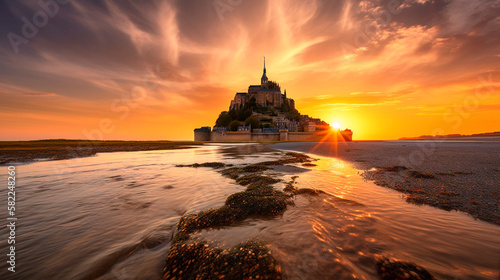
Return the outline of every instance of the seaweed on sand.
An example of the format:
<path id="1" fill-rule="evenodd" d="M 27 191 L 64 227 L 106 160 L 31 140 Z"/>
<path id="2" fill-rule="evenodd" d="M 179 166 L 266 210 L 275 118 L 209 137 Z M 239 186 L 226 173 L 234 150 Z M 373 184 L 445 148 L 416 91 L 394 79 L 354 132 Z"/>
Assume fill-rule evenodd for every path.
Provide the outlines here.
<path id="1" fill-rule="evenodd" d="M 297 182 L 295 180 L 299 177 L 297 176 L 293 176 L 291 181 L 287 182 L 285 187 L 283 190 L 293 195 L 300 195 L 302 194 L 316 196 L 320 194 L 327 194 L 324 191 L 311 188 L 298 188 L 293 185 Z"/>
<path id="2" fill-rule="evenodd" d="M 223 226 L 229 225 L 234 222 L 242 220 L 252 215 L 265 216 L 274 216 L 283 213 L 286 209 L 287 204 L 291 204 L 290 196 L 281 191 L 275 190 L 271 185 L 281 180 L 267 176 L 252 174 L 245 175 L 240 177 L 240 173 L 254 173 L 269 169 L 266 165 L 253 164 L 242 168 L 230 168 L 219 171 L 222 174 L 235 180 L 239 184 L 248 188 L 244 191 L 232 194 L 227 199 L 223 207 L 216 209 L 211 209 L 182 217 L 178 225 L 179 235 L 176 239 L 180 240 L 184 240 L 188 238 L 189 234 L 196 230 L 212 227 Z"/>
<path id="3" fill-rule="evenodd" d="M 430 173 L 422 173 L 418 171 L 414 171 L 412 170 L 413 171 L 408 171 L 409 176 L 415 178 L 432 179 L 436 179 L 436 177 Z"/>
<path id="4" fill-rule="evenodd" d="M 281 279 L 282 275 L 280 266 L 265 244 L 254 240 L 250 240 L 242 243 L 232 248 L 224 250 L 212 248 L 207 244 L 201 242 L 186 244 L 177 243 L 170 250 L 166 262 L 163 279 L 266 279 Z"/>
<path id="5" fill-rule="evenodd" d="M 290 197 L 281 191 L 275 190 L 271 187 L 266 187 L 262 186 L 260 187 L 255 187 L 247 189 L 247 191 L 233 194 L 227 198 L 226 205 L 234 209 L 238 209 L 238 212 L 246 216 L 256 215 L 261 216 L 275 216 L 283 213 L 286 209 L 287 205 L 291 203 Z"/>
<path id="6" fill-rule="evenodd" d="M 272 166 L 300 163 L 307 164 L 315 160 L 307 155 L 293 152 L 289 152 L 285 154 L 288 156 L 287 158 L 270 161 L 261 162 L 259 163 L 251 164 L 247 166 L 238 168 L 237 167 L 226 169 L 219 172 L 224 175 L 231 178 L 234 177 L 234 174 L 245 173 L 254 173 L 272 169 Z"/>
<path id="7" fill-rule="evenodd" d="M 178 225 L 179 234 L 190 234 L 196 230 L 213 227 L 227 226 L 233 223 L 244 219 L 250 216 L 275 216 L 283 213 L 286 209 L 287 205 L 292 203 L 289 196 L 282 192 L 274 189 L 270 186 L 261 185 L 250 188 L 242 192 L 234 193 L 227 198 L 225 205 L 220 208 L 203 211 L 197 214 L 193 214 L 182 217 Z"/>
<path id="8" fill-rule="evenodd" d="M 402 171 L 403 170 L 407 170 L 407 167 L 403 166 L 392 166 L 388 167 L 383 167 L 379 168 L 383 171 L 394 172 Z"/>
<path id="9" fill-rule="evenodd" d="M 256 164 L 252 164 L 254 165 L 249 165 L 239 169 L 240 172 L 246 172 L 251 173 L 263 171 L 271 169 L 273 169 L 267 166 L 264 166 Z"/>
<path id="10" fill-rule="evenodd" d="M 283 165 L 297 163 L 309 164 L 311 162 L 315 160 L 307 155 L 293 152 L 288 152 L 284 154 L 288 156 L 287 158 L 270 161 L 263 162 L 252 164 L 242 167 L 235 167 L 229 168 L 219 171 L 222 175 L 228 177 L 232 179 L 237 179 L 241 173 L 255 173 L 260 172 L 271 169 L 273 168 L 270 166 Z M 196 168 L 201 167 L 210 167 L 216 169 L 233 166 L 232 164 L 225 164 L 221 162 L 208 162 L 204 163 L 197 163 L 186 165 L 176 165 L 176 167 L 192 167 Z"/>
<path id="11" fill-rule="evenodd" d="M 281 279 L 281 269 L 277 261 L 263 243 L 255 241 L 248 241 L 230 249 L 225 250 L 210 248 L 207 244 L 200 242 L 194 243 L 189 241 L 190 234 L 198 230 L 223 226 L 227 226 L 251 216 L 270 217 L 282 214 L 286 209 L 288 205 L 293 204 L 292 195 L 279 190 L 274 189 L 272 185 L 282 180 L 256 173 L 271 169 L 273 165 L 281 165 L 293 163 L 306 163 L 314 160 L 306 155 L 295 153 L 287 153 L 288 158 L 253 164 L 243 167 L 235 167 L 224 169 L 219 171 L 222 175 L 233 179 L 239 184 L 246 187 L 245 191 L 232 194 L 226 200 L 225 205 L 217 209 L 211 209 L 195 214 L 183 216 L 177 226 L 178 232 L 175 236 L 165 264 L 164 279 Z M 180 167 L 211 167 L 217 169 L 227 166 L 222 163 L 205 163 L 201 164 L 185 165 Z M 312 189 L 294 189 L 294 194 L 313 194 Z M 322 192 L 313 190 L 316 194 Z"/>
<path id="12" fill-rule="evenodd" d="M 377 271 L 379 275 L 382 280 L 433 280 L 433 277 L 427 270 L 412 263 L 403 261 L 389 260 L 388 258 L 382 257 L 377 260 Z"/>
<path id="13" fill-rule="evenodd" d="M 288 158 L 271 161 L 268 161 L 255 164 L 255 165 L 266 166 L 281 165 L 297 163 L 309 163 L 315 160 L 307 155 L 299 153 L 291 152 L 287 152 L 286 155 L 290 157 Z"/>
<path id="14" fill-rule="evenodd" d="M 325 192 L 321 190 L 310 188 L 297 188 L 291 192 L 293 193 L 291 194 L 298 195 L 304 194 L 307 195 L 311 195 L 316 196 L 320 194 L 325 194 Z"/>
<path id="15" fill-rule="evenodd" d="M 302 194 L 307 195 L 311 195 L 316 196 L 320 194 L 325 194 L 327 193 L 321 190 L 310 188 L 297 188 L 292 185 L 287 184 L 287 186 L 283 189 L 284 191 L 292 194 L 293 195 L 300 195 Z"/>
<path id="16" fill-rule="evenodd" d="M 261 185 L 254 185 L 241 192 L 230 195 L 227 199 L 225 205 L 220 208 L 203 211 L 197 214 L 193 214 L 182 217 L 178 225 L 178 232 L 175 237 L 165 264 L 164 279 L 281 279 L 281 269 L 277 261 L 263 243 L 256 241 L 248 241 L 228 250 L 210 248 L 206 243 L 188 243 L 189 235 L 197 230 L 213 227 L 226 226 L 250 216 L 275 216 L 284 212 L 288 204 L 292 203 L 289 196 L 282 192 L 275 189 L 271 186 L 262 183 Z"/>
<path id="17" fill-rule="evenodd" d="M 258 185 L 256 186 L 265 185 L 271 185 L 280 182 L 280 180 L 278 179 L 273 178 L 269 176 L 264 176 L 252 174 L 250 175 L 246 175 L 235 179 L 237 183 L 243 186 L 249 186 L 247 185 L 253 186 Z"/>
<path id="18" fill-rule="evenodd" d="M 184 165 L 180 164 L 175 166 L 178 167 L 192 167 L 196 168 L 201 167 L 208 167 L 216 169 L 219 169 L 227 166 L 227 165 L 221 162 L 208 162 L 204 163 L 197 163 L 186 165 Z"/>
<path id="19" fill-rule="evenodd" d="M 415 204 L 417 205 L 421 205 L 425 203 L 423 199 L 422 198 L 418 196 L 413 196 L 409 195 L 406 197 L 406 201 L 409 203 Z"/>

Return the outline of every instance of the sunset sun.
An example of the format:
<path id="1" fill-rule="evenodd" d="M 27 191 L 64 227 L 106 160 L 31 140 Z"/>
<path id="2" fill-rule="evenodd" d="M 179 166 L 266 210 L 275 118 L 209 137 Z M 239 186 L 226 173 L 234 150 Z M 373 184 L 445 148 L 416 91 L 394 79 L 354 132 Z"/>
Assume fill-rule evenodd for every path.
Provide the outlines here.
<path id="1" fill-rule="evenodd" d="M 500 0 L 279 0 L 275 1 L 211 0 L 115 0 L 95 1 L 39 0 L 35 1 L 0 1 L 0 176 L 2 201 L 1 279 L 277 279 L 499 279 L 500 228 Z"/>

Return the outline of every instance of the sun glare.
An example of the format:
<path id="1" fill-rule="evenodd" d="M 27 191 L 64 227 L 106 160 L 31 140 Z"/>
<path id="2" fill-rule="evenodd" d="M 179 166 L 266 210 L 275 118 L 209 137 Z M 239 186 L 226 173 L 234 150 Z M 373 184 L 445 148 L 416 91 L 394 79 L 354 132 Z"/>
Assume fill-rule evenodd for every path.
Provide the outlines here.
<path id="1" fill-rule="evenodd" d="M 341 127 L 339 123 L 337 122 L 333 122 L 333 128 L 336 129 L 341 129 Z"/>

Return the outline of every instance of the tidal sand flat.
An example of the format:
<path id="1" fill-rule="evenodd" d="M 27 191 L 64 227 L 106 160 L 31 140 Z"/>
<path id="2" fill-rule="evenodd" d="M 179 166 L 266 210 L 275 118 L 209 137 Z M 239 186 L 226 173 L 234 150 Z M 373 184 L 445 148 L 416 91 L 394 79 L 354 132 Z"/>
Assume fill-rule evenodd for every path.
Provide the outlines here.
<path id="1" fill-rule="evenodd" d="M 500 242 L 497 225 L 480 221 L 462 213 L 406 203 L 399 192 L 378 186 L 360 176 L 349 162 L 336 158 L 274 150 L 262 145 L 234 144 L 212 144 L 191 149 L 132 152 L 100 153 L 92 157 L 40 162 L 17 166 L 20 179 L 19 218 L 23 230 L 19 232 L 19 271 L 16 277 L 4 273 L 6 266 L 2 264 L 2 279 L 171 279 L 171 275 L 184 279 L 196 279 L 197 274 L 232 279 L 239 273 L 271 279 L 378 279 L 393 272 L 424 275 L 425 271 L 437 279 L 497 279 Z"/>
<path id="2" fill-rule="evenodd" d="M 430 140 L 420 141 L 376 141 L 340 142 L 336 144 L 329 142 L 304 142 L 280 143 L 269 146 L 278 149 L 298 151 L 342 159 L 347 161 L 363 172 L 363 176 L 379 185 L 397 190 L 405 194 L 405 199 L 410 203 L 431 205 L 446 210 L 459 210 L 467 213 L 476 218 L 500 225 L 500 138 L 496 137 L 483 138 L 444 140 L 434 141 Z"/>
<path id="3" fill-rule="evenodd" d="M 109 152 L 130 151 L 164 150 L 179 149 L 184 149 L 201 145 L 204 143 L 189 141 L 100 141 L 78 140 L 71 140 L 61 139 L 59 140 L 45 140 L 23 141 L 0 141 L 0 165 L 19 163 L 25 163 L 43 160 L 59 160 L 89 156 L 93 156 L 99 153 Z"/>

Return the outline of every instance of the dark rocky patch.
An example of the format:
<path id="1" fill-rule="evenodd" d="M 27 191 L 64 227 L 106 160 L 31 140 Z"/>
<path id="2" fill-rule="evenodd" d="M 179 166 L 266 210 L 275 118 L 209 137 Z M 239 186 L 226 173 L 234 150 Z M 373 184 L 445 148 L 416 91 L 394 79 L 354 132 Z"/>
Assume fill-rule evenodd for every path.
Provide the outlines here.
<path id="1" fill-rule="evenodd" d="M 423 190 L 418 189 L 416 190 L 406 190 L 405 192 L 409 193 L 410 194 L 427 194 L 427 192 Z"/>
<path id="2" fill-rule="evenodd" d="M 244 167 L 238 170 L 241 172 L 250 173 L 259 172 L 271 169 L 273 169 L 267 166 L 264 166 L 256 164 L 252 164 L 254 165 L 249 165 Z"/>
<path id="3" fill-rule="evenodd" d="M 302 195 L 300 194 L 311 195 L 316 196 L 320 194 L 325 194 L 325 192 L 324 191 L 311 188 L 299 188 L 291 192 L 295 195 Z"/>
<path id="4" fill-rule="evenodd" d="M 163 279 L 259 279 L 282 279 L 281 267 L 273 256 L 265 244 L 254 240 L 250 240 L 227 250 L 212 248 L 206 243 L 191 243 L 187 244 L 179 243 L 175 244 L 170 250 L 166 261 Z"/>
<path id="5" fill-rule="evenodd" d="M 456 171 L 456 172 L 439 173 L 435 173 L 438 175 L 445 176 L 452 176 L 454 177 L 458 175 L 471 175 L 474 173 L 460 171 Z"/>
<path id="6" fill-rule="evenodd" d="M 292 203 L 289 196 L 282 192 L 274 189 L 270 186 L 261 185 L 249 188 L 245 191 L 233 194 L 228 197 L 224 206 L 217 209 L 211 209 L 195 214 L 189 215 L 182 217 L 178 225 L 179 233 L 185 233 L 189 234 L 197 230 L 213 227 L 227 226 L 233 223 L 244 219 L 250 216 L 275 216 L 283 213 L 286 209 L 287 205 Z"/>
<path id="7" fill-rule="evenodd" d="M 223 207 L 216 209 L 210 209 L 196 214 L 184 215 L 178 223 L 178 232 L 173 240 L 173 244 L 168 254 L 165 269 L 164 279 L 281 279 L 281 269 L 264 245 L 255 241 L 246 242 L 228 250 L 214 249 L 203 243 L 189 243 L 190 234 L 198 230 L 223 226 L 227 226 L 251 216 L 264 217 L 270 217 L 281 215 L 286 209 L 288 205 L 293 204 L 292 196 L 282 191 L 274 189 L 272 185 L 282 180 L 267 176 L 256 174 L 272 168 L 270 166 L 294 163 L 307 163 L 313 160 L 306 155 L 295 153 L 287 153 L 288 158 L 226 169 L 218 171 L 224 176 L 234 179 L 239 185 L 246 186 L 245 191 L 232 194 L 227 199 Z M 297 189 L 292 187 L 291 193 L 317 195 L 324 192 L 311 189 Z M 217 169 L 222 168 L 222 163 L 205 163 L 203 164 L 184 165 L 181 167 L 211 167 Z M 292 184 L 297 177 L 295 175 L 292 179 Z"/>
<path id="8" fill-rule="evenodd" d="M 316 160 L 304 154 L 297 153 L 293 152 L 288 152 L 285 154 L 291 158 L 280 159 L 278 160 L 257 163 L 256 165 L 264 166 L 281 165 L 297 163 L 308 163 L 313 161 Z"/>
<path id="9" fill-rule="evenodd" d="M 287 185 L 284 189 L 284 191 L 292 194 L 293 195 L 311 195 L 316 196 L 320 194 L 327 194 L 324 191 L 311 188 L 297 188 L 290 185 Z"/>
<path id="10" fill-rule="evenodd" d="M 422 173 L 418 171 L 410 170 L 412 171 L 408 171 L 408 175 L 411 177 L 415 178 L 432 179 L 436 179 L 436 177 L 430 173 Z"/>
<path id="11" fill-rule="evenodd" d="M 219 173 L 220 173 L 224 176 L 234 180 L 238 178 L 241 172 L 239 168 L 230 168 L 219 171 Z"/>
<path id="12" fill-rule="evenodd" d="M 269 176 L 256 175 L 252 174 L 253 175 L 246 175 L 235 179 L 237 183 L 243 186 L 254 186 L 267 185 L 271 185 L 280 182 L 281 180 L 273 178 Z"/>
<path id="13" fill-rule="evenodd" d="M 188 243 L 190 234 L 197 230 L 214 227 L 227 226 L 251 216 L 274 216 L 282 214 L 286 209 L 287 205 L 291 203 L 290 196 L 267 185 L 253 186 L 245 191 L 233 194 L 228 197 L 224 206 L 217 209 L 212 209 L 182 217 L 178 225 L 178 232 L 174 238 L 173 245 L 170 250 L 166 261 L 164 279 L 281 279 L 281 269 L 277 261 L 263 244 L 255 241 L 246 242 L 228 250 L 215 249 L 209 248 L 207 244 L 201 243 Z"/>
<path id="14" fill-rule="evenodd" d="M 409 203 L 411 203 L 415 204 L 420 205 L 425 203 L 425 201 L 418 196 L 413 196 L 409 195 L 406 197 L 406 201 Z"/>
<path id="15" fill-rule="evenodd" d="M 221 162 L 207 162 L 205 163 L 197 163 L 186 165 L 176 165 L 176 167 L 191 167 L 196 168 L 203 167 L 207 167 L 211 168 L 218 169 L 225 167 L 227 165 Z"/>
<path id="16" fill-rule="evenodd" d="M 320 194 L 327 194 L 324 191 L 311 188 L 298 188 L 293 185 L 297 183 L 296 182 L 295 180 L 299 177 L 297 176 L 293 176 L 291 181 L 288 182 L 283 190 L 286 192 L 290 193 L 292 195 L 309 195 L 316 196 Z"/>
<path id="17" fill-rule="evenodd" d="M 392 172 L 397 172 L 401 171 L 409 169 L 408 168 L 404 166 L 392 166 L 388 167 L 380 167 L 379 169 L 383 171 Z"/>
<path id="18" fill-rule="evenodd" d="M 263 187 L 255 187 L 247 189 L 247 191 L 233 194 L 228 197 L 226 201 L 226 205 L 234 209 L 238 209 L 239 215 L 248 216 L 254 215 L 261 216 L 275 216 L 283 213 L 286 209 L 287 205 L 291 203 L 289 199 L 290 197 L 281 191 L 275 190 L 271 187 Z"/>
<path id="19" fill-rule="evenodd" d="M 423 268 L 416 265 L 410 262 L 390 260 L 386 258 L 379 258 L 377 261 L 377 270 L 379 277 L 383 280 L 433 280 L 434 278 L 428 271 Z"/>
<path id="20" fill-rule="evenodd" d="M 241 174 L 248 173 L 256 173 L 261 172 L 265 170 L 272 169 L 272 168 L 265 166 L 248 165 L 242 168 L 230 168 L 219 171 L 223 176 L 233 179 L 238 181 L 238 179 Z M 252 174 L 248 174 L 248 175 L 243 176 L 238 183 L 244 185 L 244 186 L 250 184 L 248 183 L 243 183 L 245 182 L 252 179 L 253 178 L 257 180 L 261 179 L 265 180 L 269 180 L 270 179 L 262 179 L 265 178 L 272 178 L 268 176 L 261 176 Z M 280 181 L 279 180 L 277 181 L 270 184 L 273 184 Z"/>
<path id="21" fill-rule="evenodd" d="M 442 190 L 439 193 L 439 195 L 441 195 L 449 197 L 458 196 L 459 194 L 453 192 L 449 192 Z"/>
<path id="22" fill-rule="evenodd" d="M 200 212 L 201 213 L 187 215 L 182 217 L 178 225 L 179 234 L 185 233 L 190 234 L 196 230 L 213 227 L 227 226 L 236 221 L 241 220 L 245 217 L 242 212 L 236 211 L 239 209 L 232 209 L 226 205 L 222 207 L 217 209 L 211 209 Z"/>
<path id="23" fill-rule="evenodd" d="M 289 152 L 285 154 L 288 158 L 246 165 L 247 166 L 229 168 L 219 171 L 223 176 L 233 179 L 237 180 L 242 173 L 254 173 L 261 172 L 272 169 L 271 165 L 272 166 L 279 165 L 283 165 L 297 163 L 301 163 L 306 164 L 316 160 L 304 154 Z M 219 168 L 234 166 L 231 164 L 227 165 L 223 163 L 219 162 L 210 162 L 206 163 L 196 163 L 188 165 L 176 165 L 176 167 L 211 167 L 215 169 L 221 169 Z M 246 177 L 248 179 L 252 177 Z M 246 183 L 241 185 L 247 185 Z"/>

